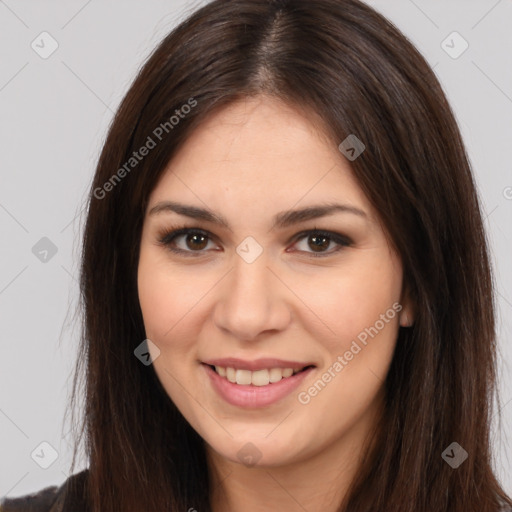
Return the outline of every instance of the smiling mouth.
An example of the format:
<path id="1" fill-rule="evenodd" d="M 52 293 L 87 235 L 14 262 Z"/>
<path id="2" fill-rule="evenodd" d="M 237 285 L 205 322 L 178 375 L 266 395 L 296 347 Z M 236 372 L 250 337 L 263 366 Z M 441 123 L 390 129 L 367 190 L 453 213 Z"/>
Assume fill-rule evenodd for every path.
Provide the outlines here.
<path id="1" fill-rule="evenodd" d="M 314 367 L 314 365 L 310 365 L 300 368 L 272 368 L 253 371 L 242 369 L 237 369 L 230 367 L 223 367 L 206 364 L 221 377 L 234 384 L 245 386 L 265 386 L 270 384 L 274 384 L 291 377 L 297 374 Z"/>

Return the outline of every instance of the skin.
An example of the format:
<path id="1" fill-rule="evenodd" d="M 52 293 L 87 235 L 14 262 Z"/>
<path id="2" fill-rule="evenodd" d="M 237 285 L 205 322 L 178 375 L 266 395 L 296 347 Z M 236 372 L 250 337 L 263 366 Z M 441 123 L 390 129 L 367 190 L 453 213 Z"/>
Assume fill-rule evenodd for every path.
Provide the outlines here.
<path id="1" fill-rule="evenodd" d="M 173 158 L 151 195 L 143 226 L 138 272 L 138 292 L 147 336 L 161 352 L 152 351 L 154 369 L 170 398 L 205 441 L 213 491 L 211 498 L 213 512 L 286 510 L 291 511 L 336 511 L 360 462 L 361 453 L 383 410 L 383 385 L 395 347 L 399 325 L 410 325 L 414 316 L 403 294 L 402 263 L 393 249 L 377 215 L 352 174 L 350 163 L 305 114 L 265 95 L 230 104 L 201 125 Z M 317 365 L 301 387 L 275 404 L 255 410 L 228 405 L 213 389 L 200 362 L 219 357 L 237 357 L 248 360 L 264 357 L 291 359 Z M 350 347 L 360 333 L 376 323 L 396 302 L 403 308 L 364 346 L 331 381 L 306 404 L 298 402 L 298 393 L 311 387 Z M 345 203 L 365 211 L 366 217 L 340 212 L 280 229 L 271 229 L 271 219 L 276 213 L 329 202 Z M 212 210 L 229 221 L 230 229 L 168 211 L 150 215 L 149 211 L 161 201 L 174 201 Z M 198 257 L 175 254 L 158 242 L 162 231 L 185 226 L 209 232 L 209 239 L 196 241 L 182 234 L 173 245 Z M 294 235 L 317 228 L 350 237 L 351 246 L 341 246 L 329 238 L 318 250 L 308 234 L 297 240 Z M 252 236 L 264 250 L 250 265 L 235 250 L 247 236 Z M 245 466 L 236 453 L 249 442 L 256 446 L 261 456 L 255 466 Z M 314 258 L 319 251 L 327 255 Z"/>

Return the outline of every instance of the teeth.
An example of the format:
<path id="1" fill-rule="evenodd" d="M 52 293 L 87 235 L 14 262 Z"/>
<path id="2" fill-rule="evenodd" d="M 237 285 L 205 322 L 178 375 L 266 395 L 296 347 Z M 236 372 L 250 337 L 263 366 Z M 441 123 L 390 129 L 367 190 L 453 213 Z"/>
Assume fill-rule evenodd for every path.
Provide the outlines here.
<path id="1" fill-rule="evenodd" d="M 242 385 L 250 385 L 251 383 L 251 376 L 252 372 L 248 370 L 236 370 L 236 383 Z"/>
<path id="2" fill-rule="evenodd" d="M 215 369 L 218 374 L 223 377 L 227 376 L 226 375 L 226 369 L 222 367 L 216 366 L 215 365 Z"/>
<path id="3" fill-rule="evenodd" d="M 282 378 L 286 378 L 301 371 L 301 368 L 296 369 L 290 368 L 280 368 L 264 369 L 255 371 L 243 370 L 236 370 L 230 367 L 226 368 L 218 366 L 215 366 L 215 371 L 221 376 L 227 378 L 231 383 L 235 383 L 239 385 L 245 385 L 264 386 L 273 383 L 279 382 Z"/>

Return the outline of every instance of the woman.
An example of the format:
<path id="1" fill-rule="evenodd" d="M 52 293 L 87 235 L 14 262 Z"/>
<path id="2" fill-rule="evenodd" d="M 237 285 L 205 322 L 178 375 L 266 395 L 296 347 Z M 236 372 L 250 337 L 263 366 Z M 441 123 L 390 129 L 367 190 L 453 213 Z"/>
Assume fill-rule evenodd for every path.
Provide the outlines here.
<path id="1" fill-rule="evenodd" d="M 83 426 L 90 468 L 69 478 L 60 488 L 46 488 L 34 500 L 42 511 L 224 511 L 245 510 L 498 512 L 512 505 L 493 472 L 489 437 L 496 356 L 493 291 L 481 212 L 467 156 L 452 111 L 432 70 L 403 34 L 374 10 L 356 0 L 238 0 L 231 2 L 216 0 L 198 10 L 168 35 L 145 64 L 124 99 L 110 129 L 92 185 L 84 237 L 81 284 L 85 320 L 80 362 L 85 366 L 86 406 Z M 12 499 L 1 510 L 13 510 Z"/>

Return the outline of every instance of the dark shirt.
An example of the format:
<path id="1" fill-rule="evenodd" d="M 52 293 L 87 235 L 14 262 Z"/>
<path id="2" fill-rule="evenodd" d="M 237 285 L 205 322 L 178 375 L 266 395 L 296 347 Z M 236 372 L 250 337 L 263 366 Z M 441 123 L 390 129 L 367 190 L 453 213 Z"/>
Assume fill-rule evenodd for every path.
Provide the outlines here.
<path id="1" fill-rule="evenodd" d="M 90 507 L 87 501 L 85 489 L 88 472 L 87 468 L 81 472 L 71 476 L 60 486 L 53 486 L 47 487 L 37 492 L 15 498 L 6 498 L 0 499 L 0 512 L 90 512 Z M 504 505 L 503 512 L 512 512 L 512 509 Z"/>
<path id="2" fill-rule="evenodd" d="M 37 492 L 14 498 L 6 497 L 0 499 L 0 512 L 89 512 L 90 508 L 88 504 L 85 489 L 88 472 L 87 468 L 81 472 L 71 476 L 60 486 L 49 486 Z"/>

